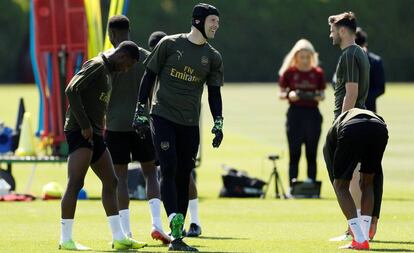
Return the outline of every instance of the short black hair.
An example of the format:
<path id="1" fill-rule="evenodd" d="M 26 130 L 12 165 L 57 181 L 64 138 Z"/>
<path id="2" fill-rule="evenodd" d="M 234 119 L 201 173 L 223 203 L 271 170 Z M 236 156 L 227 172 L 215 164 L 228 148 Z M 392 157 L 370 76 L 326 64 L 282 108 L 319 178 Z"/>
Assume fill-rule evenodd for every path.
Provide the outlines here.
<path id="1" fill-rule="evenodd" d="M 135 60 L 139 61 L 139 47 L 132 41 L 124 41 L 120 43 L 116 49 L 117 51 L 121 51 L 129 55 L 132 59 L 137 59 Z"/>
<path id="2" fill-rule="evenodd" d="M 345 27 L 347 28 L 354 33 L 356 32 L 357 25 L 356 18 L 355 14 L 352 12 L 345 12 L 340 14 L 331 16 L 328 19 L 329 25 L 333 25 L 341 27 Z"/>
<path id="3" fill-rule="evenodd" d="M 130 26 L 130 24 L 129 20 L 126 16 L 122 15 L 115 15 L 110 18 L 108 22 L 108 28 L 112 30 L 112 29 L 123 30 L 129 30 Z"/>
<path id="4" fill-rule="evenodd" d="M 362 46 L 366 44 L 368 40 L 368 35 L 361 27 L 357 27 L 356 32 L 356 36 L 355 43 L 360 46 Z"/>
<path id="5" fill-rule="evenodd" d="M 167 34 L 165 32 L 161 31 L 154 31 L 149 37 L 148 42 L 148 46 L 151 51 L 153 50 L 153 49 L 163 37 L 167 36 Z"/>

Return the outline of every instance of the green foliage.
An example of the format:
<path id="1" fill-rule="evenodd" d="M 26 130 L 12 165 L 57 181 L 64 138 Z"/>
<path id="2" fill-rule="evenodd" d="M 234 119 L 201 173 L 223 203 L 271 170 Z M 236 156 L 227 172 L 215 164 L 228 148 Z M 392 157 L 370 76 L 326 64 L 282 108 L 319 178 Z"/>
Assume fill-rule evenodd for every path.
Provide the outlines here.
<path id="1" fill-rule="evenodd" d="M 24 12 L 28 12 L 30 8 L 30 1 L 26 0 L 13 0 L 14 3 L 20 6 L 20 7 L 23 11 Z"/>
<path id="2" fill-rule="evenodd" d="M 410 71 L 410 63 L 414 50 L 409 41 L 414 41 L 414 34 L 410 31 L 414 24 L 414 20 L 410 18 L 412 9 L 408 7 L 413 5 L 413 0 L 388 1 L 384 0 L 368 0 L 364 1 L 356 0 L 343 1 L 335 0 L 265 0 L 255 1 L 251 0 L 221 1 L 207 1 L 219 8 L 221 14 L 220 29 L 211 44 L 223 54 L 225 68 L 225 77 L 227 81 L 277 81 L 277 72 L 285 55 L 297 40 L 303 37 L 311 40 L 320 55 L 321 62 L 329 80 L 335 70 L 337 59 L 340 53 L 340 49 L 332 45 L 329 37 L 328 16 L 350 10 L 356 13 L 359 25 L 368 32 L 370 49 L 383 57 L 388 80 L 405 81 L 414 79 L 414 72 Z M 151 1 L 132 1 L 128 14 L 132 22 L 132 30 L 133 38 L 143 46 L 147 47 L 147 39 L 150 33 L 155 30 L 163 30 L 169 34 L 189 31 L 190 27 L 191 14 L 193 5 L 200 1 L 176 0 L 153 0 Z"/>
<path id="3" fill-rule="evenodd" d="M 29 31 L 29 14 L 27 6 L 28 1 L 1 0 L 0 3 L 0 8 L 1 12 L 0 19 L 0 60 L 0 82 L 14 81 L 18 72 L 19 66 L 19 57 L 22 51 L 29 49 L 24 46 L 28 47 Z"/>
<path id="4" fill-rule="evenodd" d="M 224 60 L 226 81 L 274 81 L 278 79 L 277 72 L 284 57 L 297 40 L 303 37 L 309 39 L 320 54 L 320 59 L 329 81 L 335 69 L 340 50 L 331 43 L 327 21 L 328 16 L 351 10 L 357 14 L 359 24 L 369 33 L 369 46 L 372 51 L 383 57 L 388 81 L 407 81 L 414 80 L 414 72 L 410 69 L 414 49 L 411 45 L 414 40 L 412 12 L 413 0 L 400 0 L 396 1 L 378 0 L 263 0 L 258 1 L 250 0 L 225 1 L 212 0 L 208 2 L 218 7 L 221 13 L 221 27 L 211 44 L 221 52 Z M 190 31 L 192 7 L 200 0 L 131 0 L 128 15 L 132 23 L 132 39 L 147 49 L 147 37 L 155 30 L 162 30 L 170 34 L 183 33 Z M 0 81 L 12 80 L 18 74 L 17 58 L 24 45 L 29 32 L 27 6 L 28 0 L 0 0 L 0 9 L 5 10 L 0 17 L 2 23 L 0 35 L 0 57 L 7 60 L 0 62 Z M 105 23 L 110 0 L 102 0 L 103 19 Z"/>

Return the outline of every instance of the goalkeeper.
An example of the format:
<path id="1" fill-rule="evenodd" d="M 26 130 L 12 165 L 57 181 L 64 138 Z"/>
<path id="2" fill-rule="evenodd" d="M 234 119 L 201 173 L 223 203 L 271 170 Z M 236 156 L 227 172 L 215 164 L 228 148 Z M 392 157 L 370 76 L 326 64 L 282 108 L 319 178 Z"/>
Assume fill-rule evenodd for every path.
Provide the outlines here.
<path id="1" fill-rule="evenodd" d="M 177 251 L 198 251 L 193 247 L 186 245 L 182 240 L 182 231 L 189 200 L 189 188 L 190 175 L 193 168 L 199 144 L 199 121 L 201 105 L 201 98 L 205 84 L 207 85 L 209 105 L 214 121 L 212 132 L 215 136 L 212 144 L 215 148 L 219 147 L 223 137 L 222 127 L 223 125 L 221 93 L 220 89 L 223 84 L 223 65 L 220 53 L 211 46 L 206 40 L 214 38 L 219 26 L 219 12 L 215 7 L 207 4 L 197 4 L 193 10 L 191 32 L 164 37 L 157 45 L 145 62 L 146 70 L 142 79 L 136 111 L 133 124 L 138 133 L 144 132 L 149 126 L 144 107 L 148 99 L 152 87 L 158 78 L 157 84 L 154 89 L 150 112 L 151 130 L 155 149 L 160 162 L 161 174 L 161 197 L 169 219 L 173 240 L 169 246 L 169 250 Z"/>

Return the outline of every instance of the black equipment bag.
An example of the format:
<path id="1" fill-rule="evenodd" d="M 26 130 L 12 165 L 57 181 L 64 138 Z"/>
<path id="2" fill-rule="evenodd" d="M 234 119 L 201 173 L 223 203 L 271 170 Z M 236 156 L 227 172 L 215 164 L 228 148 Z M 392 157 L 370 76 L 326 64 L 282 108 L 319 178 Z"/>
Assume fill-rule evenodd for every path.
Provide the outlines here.
<path id="1" fill-rule="evenodd" d="M 240 198 L 249 197 L 260 197 L 263 193 L 263 187 L 266 183 L 260 179 L 249 177 L 247 173 L 239 171 L 233 168 L 228 168 L 230 169 L 225 169 L 228 173 L 223 175 L 222 174 L 223 186 L 220 192 L 220 197 L 242 197 Z"/>
<path id="2" fill-rule="evenodd" d="M 321 182 L 322 181 L 309 182 L 297 181 L 292 183 L 291 195 L 295 198 L 320 198 Z"/>

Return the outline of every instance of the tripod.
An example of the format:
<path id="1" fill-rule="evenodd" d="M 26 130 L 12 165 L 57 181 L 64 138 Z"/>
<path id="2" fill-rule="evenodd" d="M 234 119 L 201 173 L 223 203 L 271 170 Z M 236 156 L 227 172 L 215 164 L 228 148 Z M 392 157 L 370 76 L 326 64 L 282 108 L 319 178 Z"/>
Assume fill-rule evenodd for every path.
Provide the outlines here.
<path id="1" fill-rule="evenodd" d="M 270 160 L 273 162 L 273 170 L 271 174 L 267 183 L 266 189 L 262 195 L 262 196 L 260 197 L 265 198 L 267 193 L 269 189 L 269 187 L 273 177 L 274 177 L 275 183 L 275 198 L 281 198 L 281 196 L 279 193 L 279 183 L 281 189 L 282 195 L 284 199 L 288 199 L 286 195 L 281 181 L 277 170 L 276 161 L 277 159 L 278 161 L 279 157 L 278 155 L 269 155 L 268 158 Z"/>

